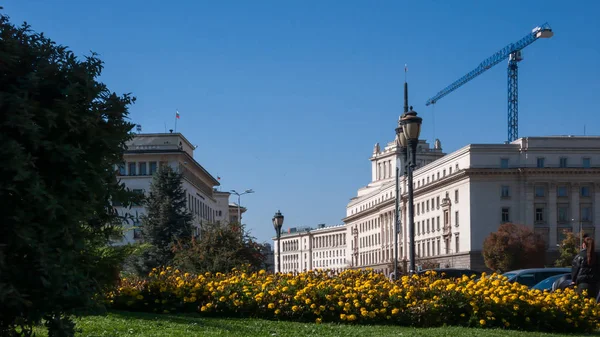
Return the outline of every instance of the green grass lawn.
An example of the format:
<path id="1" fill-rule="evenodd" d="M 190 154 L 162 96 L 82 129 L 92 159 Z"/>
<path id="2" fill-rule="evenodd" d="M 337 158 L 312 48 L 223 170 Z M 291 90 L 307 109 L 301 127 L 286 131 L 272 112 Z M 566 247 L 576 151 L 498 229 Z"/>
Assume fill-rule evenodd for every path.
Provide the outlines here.
<path id="1" fill-rule="evenodd" d="M 77 327 L 83 330 L 78 336 L 93 337 L 116 337 L 120 336 L 145 337 L 171 336 L 176 337 L 205 336 L 268 336 L 272 337 L 335 336 L 347 337 L 386 336 L 419 336 L 436 337 L 440 336 L 465 337 L 476 337 L 499 336 L 505 337 L 518 336 L 586 336 L 584 335 L 568 335 L 537 333 L 529 333 L 506 330 L 493 330 L 451 327 L 424 329 L 390 326 L 375 326 L 332 324 L 323 324 L 284 322 L 255 319 L 208 318 L 191 315 L 174 315 L 120 312 L 112 312 L 102 316 L 88 316 L 77 319 Z M 39 331 L 42 336 L 47 336 L 43 331 Z"/>

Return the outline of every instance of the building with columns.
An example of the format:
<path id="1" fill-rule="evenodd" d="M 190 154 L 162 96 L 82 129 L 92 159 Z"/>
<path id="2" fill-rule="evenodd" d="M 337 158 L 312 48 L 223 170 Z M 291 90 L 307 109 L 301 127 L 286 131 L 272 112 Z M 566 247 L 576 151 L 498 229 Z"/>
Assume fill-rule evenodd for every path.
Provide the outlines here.
<path id="1" fill-rule="evenodd" d="M 543 237 L 550 255 L 555 254 L 565 231 L 579 232 L 580 228 L 599 241 L 600 233 L 596 228 L 600 223 L 600 137 L 592 136 L 521 137 L 511 143 L 497 144 L 471 144 L 449 154 L 443 154 L 439 139 L 432 148 L 421 139 L 417 152 L 418 167 L 414 172 L 415 246 L 418 266 L 427 261 L 443 267 L 469 268 L 477 270 L 486 270 L 481 253 L 485 238 L 505 222 L 526 225 Z M 393 271 L 394 241 L 395 173 L 400 151 L 392 141 L 382 150 L 377 143 L 370 159 L 372 168 L 371 182 L 359 190 L 347 205 L 344 225 L 330 229 L 331 233 L 345 234 L 341 245 L 321 245 L 317 249 L 309 238 L 314 233 L 288 233 L 281 240 L 299 242 L 288 250 L 282 249 L 282 257 L 286 254 L 297 255 L 298 264 L 288 265 L 284 271 L 323 268 L 371 268 L 387 274 Z M 400 181 L 400 225 L 398 243 L 399 264 L 405 270 L 408 262 L 407 193 L 406 180 L 403 176 Z M 338 262 L 321 262 L 317 268 L 317 259 L 332 259 Z M 338 258 L 339 250 L 343 250 L 343 258 Z M 298 254 L 303 248 L 308 254 Z"/>

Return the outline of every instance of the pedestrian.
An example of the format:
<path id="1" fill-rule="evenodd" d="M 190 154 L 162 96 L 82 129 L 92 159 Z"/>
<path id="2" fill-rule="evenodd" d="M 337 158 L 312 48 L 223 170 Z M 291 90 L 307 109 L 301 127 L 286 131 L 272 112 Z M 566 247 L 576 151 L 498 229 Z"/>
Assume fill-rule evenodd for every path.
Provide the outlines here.
<path id="1" fill-rule="evenodd" d="M 584 238 L 581 251 L 574 257 L 572 265 L 572 285 L 576 285 L 578 293 L 582 294 L 584 290 L 587 290 L 587 297 L 596 299 L 598 292 L 598 284 L 600 280 L 600 269 L 599 260 L 595 251 L 594 239 L 588 236 Z"/>

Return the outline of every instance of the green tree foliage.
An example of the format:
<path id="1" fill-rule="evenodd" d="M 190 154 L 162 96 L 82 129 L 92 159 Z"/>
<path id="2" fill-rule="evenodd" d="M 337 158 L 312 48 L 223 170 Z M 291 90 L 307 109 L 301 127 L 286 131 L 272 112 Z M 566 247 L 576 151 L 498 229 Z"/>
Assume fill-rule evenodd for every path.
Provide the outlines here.
<path id="1" fill-rule="evenodd" d="M 198 273 L 209 272 L 220 272 L 224 273 L 229 272 L 234 268 L 245 268 L 249 270 L 258 270 L 264 267 L 265 257 L 263 253 L 264 246 L 256 242 L 254 238 L 249 235 L 244 226 L 235 223 L 231 223 L 223 225 L 213 223 L 203 225 L 199 238 L 195 239 L 190 247 L 178 246 L 175 258 L 175 265 L 184 270 Z"/>
<path id="2" fill-rule="evenodd" d="M 495 271 L 503 272 L 523 268 L 528 268 L 543 267 L 545 258 L 545 243 L 542 237 L 525 226 L 507 223 L 500 226 L 497 232 L 491 233 L 485 240 L 483 246 L 483 255 L 486 266 Z"/>
<path id="3" fill-rule="evenodd" d="M 171 264 L 174 257 L 173 251 L 175 243 L 189 245 L 193 235 L 193 216 L 186 206 L 187 202 L 186 193 L 182 184 L 182 174 L 167 165 L 163 165 L 154 177 L 146 201 L 147 214 L 141 217 L 143 240 L 152 246 L 141 255 L 141 262 L 137 267 L 139 274 L 145 274 L 155 267 Z"/>
<path id="4" fill-rule="evenodd" d="M 111 205 L 111 200 L 117 199 L 124 204 L 129 203 L 126 189 L 116 180 L 115 167 L 122 159 L 123 151 L 133 125 L 127 121 L 128 107 L 135 100 L 129 95 L 118 96 L 97 80 L 101 73 L 104 63 L 93 54 L 82 61 L 66 48 L 31 30 L 27 24 L 18 27 L 11 24 L 7 16 L 0 15 L 0 145 L 0 203 L 2 207 L 0 214 L 0 336 L 31 335 L 33 325 L 45 320 L 50 336 L 68 336 L 73 334 L 74 326 L 69 316 L 74 310 L 91 306 L 93 296 L 107 284 L 116 281 L 119 266 L 112 263 L 119 257 L 106 249 L 109 240 L 120 234 L 121 222 Z"/>
<path id="5" fill-rule="evenodd" d="M 559 246 L 559 250 L 560 256 L 555 262 L 555 267 L 571 267 L 574 256 L 578 254 L 580 245 L 579 242 L 579 237 L 570 231 L 566 231 L 562 232 L 565 234 L 565 237 Z"/>

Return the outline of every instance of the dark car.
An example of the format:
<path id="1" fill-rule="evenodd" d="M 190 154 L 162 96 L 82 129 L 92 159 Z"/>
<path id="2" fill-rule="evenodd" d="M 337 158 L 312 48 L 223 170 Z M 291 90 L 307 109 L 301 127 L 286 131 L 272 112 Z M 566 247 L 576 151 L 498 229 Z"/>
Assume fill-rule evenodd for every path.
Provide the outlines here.
<path id="1" fill-rule="evenodd" d="M 560 274 L 570 273 L 572 269 L 568 268 L 535 268 L 533 269 L 524 269 L 512 271 L 503 274 L 503 276 L 507 277 L 509 282 L 517 282 L 521 284 L 525 285 L 531 288 L 540 282 L 552 276 Z"/>
<path id="2" fill-rule="evenodd" d="M 549 291 L 553 291 L 557 289 L 559 285 L 556 283 L 561 283 L 568 278 L 570 284 L 570 273 L 566 273 L 564 274 L 559 274 L 551 276 L 541 281 L 532 287 L 532 289 L 535 289 L 543 291 L 545 290 Z M 556 282 L 560 279 L 562 279 L 558 282 Z"/>
<path id="3" fill-rule="evenodd" d="M 431 271 L 436 271 L 436 277 L 445 279 L 454 278 L 460 278 L 464 275 L 470 277 L 473 275 L 479 277 L 481 273 L 473 270 L 467 269 L 445 268 L 439 268 L 437 269 L 432 269 L 422 270 L 417 273 L 419 275 L 425 275 L 426 272 Z"/>

